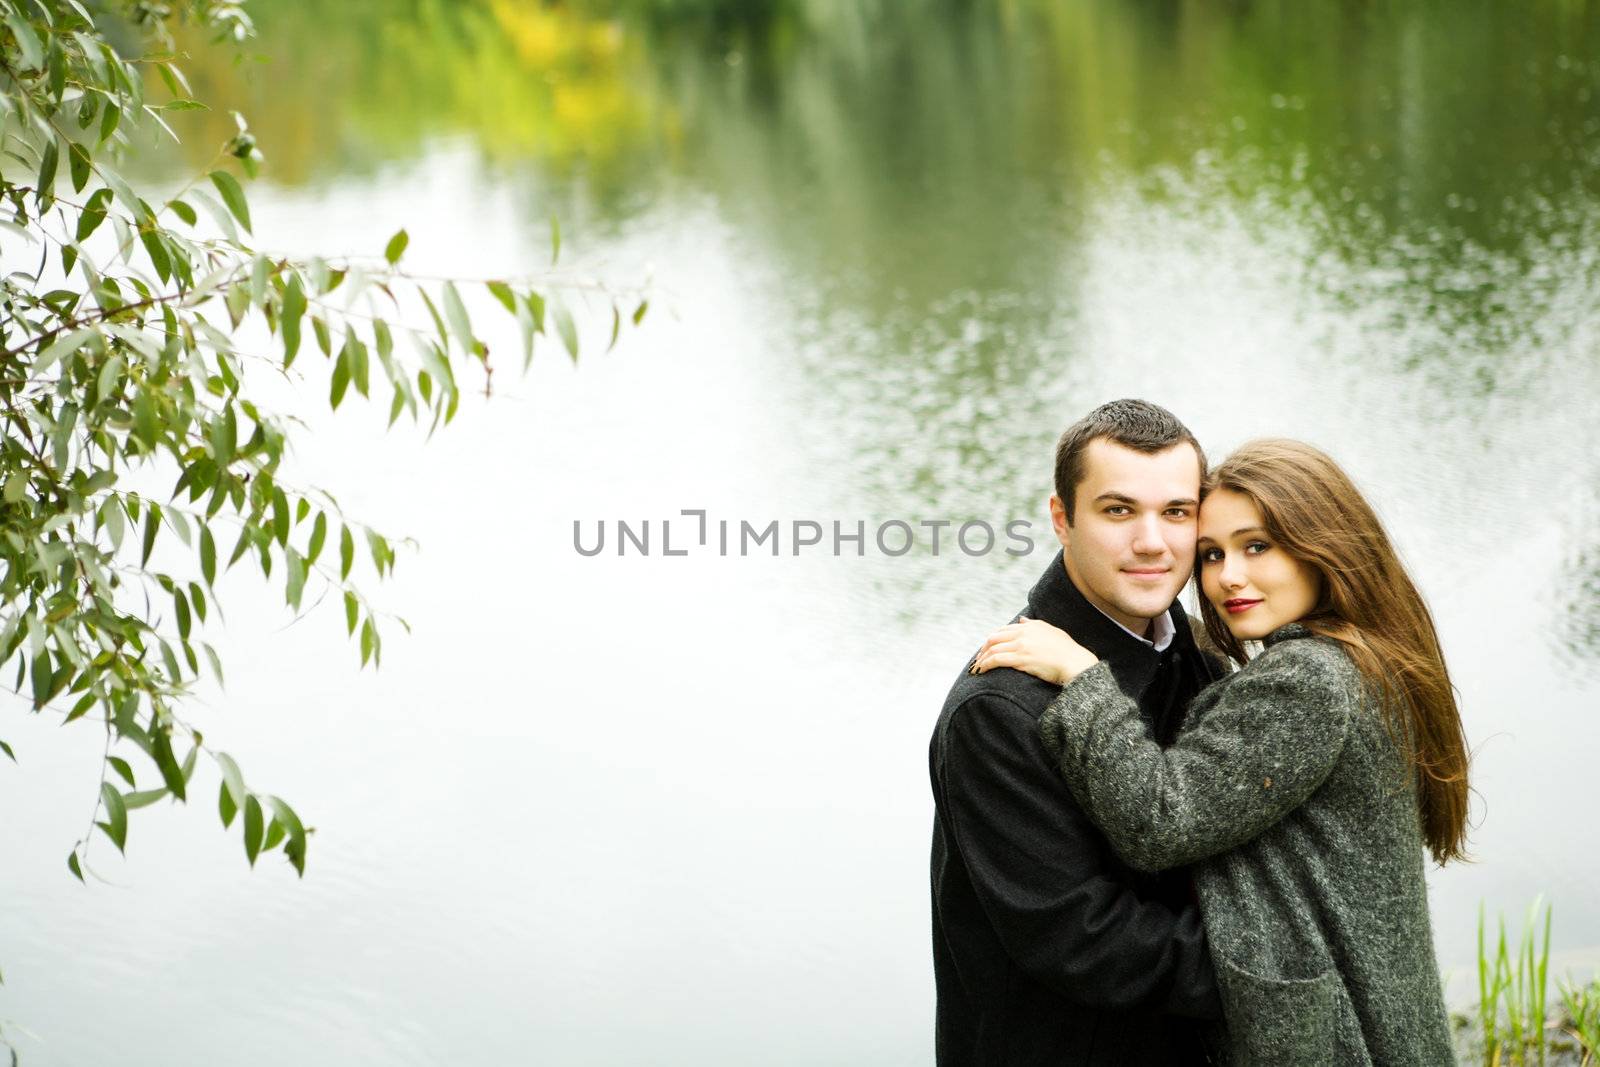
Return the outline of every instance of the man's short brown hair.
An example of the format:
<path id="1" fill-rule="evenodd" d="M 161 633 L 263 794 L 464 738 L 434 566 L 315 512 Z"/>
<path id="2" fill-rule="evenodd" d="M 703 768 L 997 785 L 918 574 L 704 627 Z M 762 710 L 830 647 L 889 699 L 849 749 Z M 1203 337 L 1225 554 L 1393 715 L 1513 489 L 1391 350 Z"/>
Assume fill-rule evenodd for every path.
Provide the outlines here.
<path id="1" fill-rule="evenodd" d="M 1195 449 L 1201 480 L 1206 475 L 1207 463 L 1203 450 L 1192 432 L 1168 410 L 1152 403 L 1137 399 L 1120 399 L 1101 405 L 1067 428 L 1057 442 L 1055 470 L 1055 490 L 1064 507 L 1067 524 L 1073 525 L 1076 489 L 1083 476 L 1086 449 L 1092 441 L 1104 439 L 1144 453 L 1155 454 L 1182 443 L 1189 443 Z"/>

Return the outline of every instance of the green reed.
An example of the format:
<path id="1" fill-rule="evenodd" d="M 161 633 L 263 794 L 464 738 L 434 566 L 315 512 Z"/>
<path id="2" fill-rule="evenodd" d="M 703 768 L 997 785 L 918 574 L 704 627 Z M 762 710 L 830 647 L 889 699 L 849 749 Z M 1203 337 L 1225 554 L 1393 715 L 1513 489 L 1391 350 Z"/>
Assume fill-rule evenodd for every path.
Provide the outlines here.
<path id="1" fill-rule="evenodd" d="M 1498 935 L 1494 953 L 1488 952 L 1485 911 L 1480 905 L 1478 936 L 1479 1019 L 1483 1038 L 1483 1055 L 1485 1064 L 1518 1067 L 1544 1066 L 1547 1062 L 1548 996 L 1548 965 L 1553 909 L 1545 904 L 1542 942 L 1537 935 L 1537 922 L 1542 896 L 1530 906 L 1521 936 L 1514 950 L 1508 939 L 1503 916 L 1498 919 Z"/>
<path id="2" fill-rule="evenodd" d="M 1562 984 L 1563 1001 L 1566 1013 L 1565 1029 L 1581 1045 L 1582 1055 L 1581 1067 L 1586 1067 L 1600 1059 L 1600 977 L 1595 977 L 1587 987 L 1569 981 Z"/>

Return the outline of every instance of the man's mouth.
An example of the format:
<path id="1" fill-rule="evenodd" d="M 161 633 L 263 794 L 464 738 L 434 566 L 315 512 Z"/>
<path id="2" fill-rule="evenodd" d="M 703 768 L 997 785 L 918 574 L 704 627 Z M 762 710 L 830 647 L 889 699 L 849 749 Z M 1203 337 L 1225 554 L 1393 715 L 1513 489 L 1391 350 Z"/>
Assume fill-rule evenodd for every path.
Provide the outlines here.
<path id="1" fill-rule="evenodd" d="M 1223 606 L 1230 614 L 1239 614 L 1261 603 L 1260 599 L 1236 598 L 1224 601 Z"/>
<path id="2" fill-rule="evenodd" d="M 1122 572 L 1137 580 L 1154 581 L 1165 578 L 1170 572 L 1170 568 L 1124 568 Z"/>

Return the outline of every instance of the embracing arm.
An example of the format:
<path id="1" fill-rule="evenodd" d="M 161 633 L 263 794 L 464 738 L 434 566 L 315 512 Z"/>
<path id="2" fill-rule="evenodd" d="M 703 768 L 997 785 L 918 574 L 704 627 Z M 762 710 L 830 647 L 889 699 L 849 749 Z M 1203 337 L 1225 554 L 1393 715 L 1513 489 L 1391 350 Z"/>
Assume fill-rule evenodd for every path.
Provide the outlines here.
<path id="1" fill-rule="evenodd" d="M 1123 857 L 1133 866 L 1150 871 L 1189 864 L 1246 843 L 1296 808 L 1324 782 L 1343 750 L 1358 689 L 1350 662 L 1337 647 L 1323 640 L 1300 638 L 1281 641 L 1228 681 L 1221 697 L 1170 748 L 1162 749 L 1149 737 L 1133 702 L 1123 695 L 1103 663 L 1083 672 L 1054 700 L 1038 724 L 1042 735 L 1077 798 Z"/>
<path id="2" fill-rule="evenodd" d="M 1220 1003 L 1197 909 L 1191 905 L 1176 913 L 1159 903 L 1143 901 L 1113 874 L 1104 840 L 1074 803 L 1037 739 L 1035 714 L 1001 695 L 983 694 L 970 698 L 952 716 L 943 740 L 944 816 L 957 841 L 979 903 L 1012 959 L 1029 975 L 1078 1003 L 1114 1009 L 1149 1008 L 1197 1018 L 1220 1018 Z"/>

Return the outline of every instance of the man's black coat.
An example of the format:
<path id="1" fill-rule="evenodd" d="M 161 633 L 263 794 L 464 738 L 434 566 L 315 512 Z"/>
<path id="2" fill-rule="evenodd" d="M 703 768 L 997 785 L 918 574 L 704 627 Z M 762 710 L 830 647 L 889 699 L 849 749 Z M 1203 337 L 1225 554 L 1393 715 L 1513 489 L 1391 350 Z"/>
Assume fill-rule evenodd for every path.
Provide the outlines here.
<path id="1" fill-rule="evenodd" d="M 979 676 L 963 675 L 950 692 L 930 746 L 930 771 L 937 810 L 932 851 L 933 934 L 937 1003 L 937 1051 L 940 1067 L 1154 1065 L 1206 1063 L 1197 1020 L 1220 1018 L 1220 1004 L 1200 921 L 1184 871 L 1148 876 L 1124 865 L 1079 807 L 1037 735 L 1037 719 L 1060 688 L 1018 671 L 1000 668 Z M 1133 637 L 1089 603 L 1071 582 L 1058 553 L 1021 613 L 1057 625 L 1110 665 L 1124 691 L 1139 699 L 1147 724 L 1161 743 L 1171 743 L 1190 699 L 1212 679 L 1217 667 L 1198 652 L 1182 607 L 1169 609 L 1177 634 L 1163 654 Z"/>

